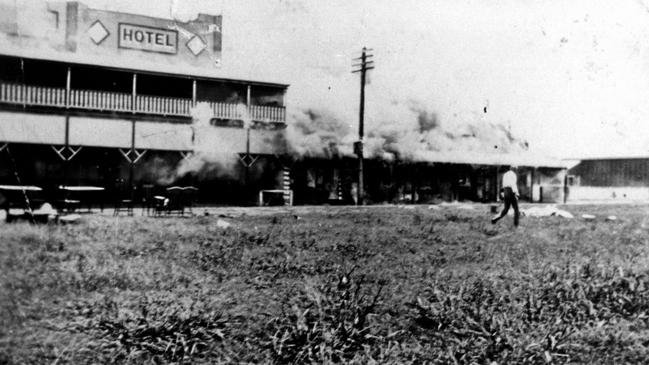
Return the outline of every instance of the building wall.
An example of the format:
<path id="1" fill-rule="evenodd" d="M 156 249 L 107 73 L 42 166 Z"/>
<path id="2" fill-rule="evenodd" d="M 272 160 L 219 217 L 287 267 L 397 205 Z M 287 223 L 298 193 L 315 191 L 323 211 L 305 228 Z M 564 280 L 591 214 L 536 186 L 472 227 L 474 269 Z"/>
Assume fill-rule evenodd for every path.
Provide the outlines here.
<path id="1" fill-rule="evenodd" d="M 649 158 L 637 158 L 633 159 L 612 159 L 590 160 L 584 160 L 574 167 L 570 169 L 569 174 L 578 178 L 579 185 L 584 186 L 607 187 L 630 187 L 649 186 Z"/>
<path id="2" fill-rule="evenodd" d="M 49 144 L 60 145 L 65 144 L 65 117 L 60 115 L 20 113 L 0 111 L 0 143 L 5 142 L 28 143 Z"/>
<path id="3" fill-rule="evenodd" d="M 649 201 L 649 187 L 606 187 L 584 186 L 568 186 L 568 201 L 614 201 L 618 202 L 633 201 Z"/>
<path id="4" fill-rule="evenodd" d="M 209 152 L 231 153 L 235 154 L 247 152 L 248 137 L 245 128 L 218 127 L 212 126 L 197 127 L 188 123 L 176 123 L 160 121 L 150 121 L 134 118 L 129 120 L 125 119 L 94 116 L 69 116 L 9 111 L 0 111 L 0 142 L 54 145 L 66 145 L 66 118 L 67 122 L 68 146 L 131 148 L 133 136 L 136 149 L 145 149 L 179 151 L 189 151 L 193 150 Z M 255 154 L 283 154 L 286 150 L 284 130 L 272 130 L 260 128 L 250 129 L 249 152 Z"/>
<path id="5" fill-rule="evenodd" d="M 569 170 L 568 201 L 644 201 L 649 200 L 649 158 L 619 158 L 615 159 L 584 160 Z"/>

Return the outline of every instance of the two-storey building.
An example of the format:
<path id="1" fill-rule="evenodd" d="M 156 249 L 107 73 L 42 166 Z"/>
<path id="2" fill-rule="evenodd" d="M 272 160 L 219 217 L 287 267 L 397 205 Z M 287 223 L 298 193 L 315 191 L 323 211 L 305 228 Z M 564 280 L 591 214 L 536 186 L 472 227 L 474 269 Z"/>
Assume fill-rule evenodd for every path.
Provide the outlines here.
<path id="1" fill-rule="evenodd" d="M 252 201 L 259 189 L 271 189 L 281 185 L 282 167 L 277 156 L 285 153 L 284 132 L 286 113 L 283 99 L 288 85 L 233 77 L 228 65 L 237 60 L 222 60 L 223 29 L 221 16 L 200 14 L 195 20 L 187 22 L 93 9 L 79 2 L 37 2 L 28 6 L 0 5 L 0 184 L 32 184 L 51 190 L 60 185 L 97 185 L 116 190 L 118 186 L 167 185 L 181 181 L 200 185 L 202 200 L 215 202 L 240 203 Z M 197 162 L 183 166 L 206 142 L 210 153 L 220 153 L 236 160 L 236 164 L 219 163 L 219 158 L 203 157 L 206 167 Z M 197 141 L 206 133 L 210 136 L 199 147 Z"/>

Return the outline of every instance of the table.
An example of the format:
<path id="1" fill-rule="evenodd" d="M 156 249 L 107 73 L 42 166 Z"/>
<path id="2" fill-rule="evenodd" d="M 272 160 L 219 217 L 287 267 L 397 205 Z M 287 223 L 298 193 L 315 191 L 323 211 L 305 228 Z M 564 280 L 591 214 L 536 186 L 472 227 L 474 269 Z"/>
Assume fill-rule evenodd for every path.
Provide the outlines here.
<path id="1" fill-rule="evenodd" d="M 0 208 L 3 208 L 6 212 L 6 221 L 10 222 L 15 219 L 22 217 L 32 220 L 41 216 L 34 210 L 37 208 L 44 202 L 43 199 L 35 198 L 33 197 L 34 193 L 43 191 L 41 187 L 30 185 L 0 185 L 0 193 L 4 196 L 5 200 L 0 203 Z M 45 218 L 50 214 L 44 214 Z M 28 202 L 30 206 L 26 206 Z"/>
<path id="2" fill-rule="evenodd" d="M 264 194 L 282 194 L 283 198 L 288 192 L 288 201 L 287 203 L 285 198 L 285 204 L 287 204 L 290 206 L 294 205 L 293 204 L 293 191 L 291 190 L 275 189 L 268 189 L 264 190 L 260 190 L 259 195 L 259 206 L 263 206 L 264 204 Z"/>
<path id="3" fill-rule="evenodd" d="M 104 187 L 92 186 L 59 186 L 59 190 L 74 191 L 88 192 L 91 191 L 104 191 L 105 189 Z"/>
<path id="4" fill-rule="evenodd" d="M 25 185 L 0 185 L 0 190 L 13 191 L 42 191 L 42 188 L 38 187 L 39 186 Z"/>
<path id="5" fill-rule="evenodd" d="M 87 199 L 89 194 L 93 193 L 97 193 L 105 191 L 105 187 L 93 186 L 71 186 L 61 185 L 57 188 L 64 192 L 63 199 L 59 200 L 62 209 L 68 212 L 72 212 L 82 205 L 83 200 L 86 200 L 87 211 L 91 212 L 91 201 Z M 103 212 L 103 199 L 99 199 L 101 212 Z M 71 197 L 74 199 L 69 199 Z"/>

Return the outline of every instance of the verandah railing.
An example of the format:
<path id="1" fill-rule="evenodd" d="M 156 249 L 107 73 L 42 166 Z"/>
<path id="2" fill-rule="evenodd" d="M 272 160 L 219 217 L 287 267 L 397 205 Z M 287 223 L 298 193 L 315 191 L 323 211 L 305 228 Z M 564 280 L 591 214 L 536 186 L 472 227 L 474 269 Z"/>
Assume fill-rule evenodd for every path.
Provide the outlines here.
<path id="1" fill-rule="evenodd" d="M 0 83 L 0 102 L 3 102 L 13 104 L 24 104 L 45 106 L 66 107 L 66 93 L 65 89 L 44 87 L 36 87 L 18 84 L 12 84 Z"/>
<path id="2" fill-rule="evenodd" d="M 136 104 L 135 111 L 140 113 L 165 115 L 191 116 L 192 99 L 188 99 L 165 97 L 142 95 L 136 95 Z"/>
<path id="3" fill-rule="evenodd" d="M 191 117 L 192 99 L 141 95 L 136 95 L 134 104 L 132 94 L 91 90 L 70 90 L 69 97 L 66 99 L 66 89 L 0 82 L 0 103 L 19 105 L 43 106 L 89 110 L 128 112 L 172 116 Z M 215 118 L 232 119 L 247 119 L 271 122 L 285 122 L 286 113 L 284 107 L 275 107 L 251 105 L 246 116 L 240 105 L 228 103 L 208 102 Z"/>
<path id="4" fill-rule="evenodd" d="M 130 94 L 110 92 L 104 92 L 84 90 L 71 90 L 69 106 L 72 108 L 113 111 L 128 112 L 132 111 L 132 99 Z"/>
<path id="5" fill-rule="evenodd" d="M 286 118 L 285 108 L 281 107 L 273 107 L 265 106 L 251 105 L 249 109 L 250 118 L 253 120 L 267 121 L 272 122 L 285 122 Z"/>

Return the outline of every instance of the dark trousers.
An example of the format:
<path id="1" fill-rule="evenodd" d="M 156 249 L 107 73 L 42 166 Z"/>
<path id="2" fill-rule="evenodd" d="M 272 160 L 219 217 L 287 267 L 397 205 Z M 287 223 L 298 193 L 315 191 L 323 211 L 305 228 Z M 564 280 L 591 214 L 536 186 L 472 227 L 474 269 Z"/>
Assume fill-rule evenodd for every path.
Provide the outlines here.
<path id="1" fill-rule="evenodd" d="M 498 217 L 497 217 L 492 220 L 494 224 L 495 223 L 502 218 L 506 216 L 509 210 L 510 206 L 514 208 L 514 225 L 517 226 L 519 225 L 519 217 L 520 215 L 518 205 L 518 199 L 511 188 L 505 186 L 504 191 L 504 208 Z"/>

